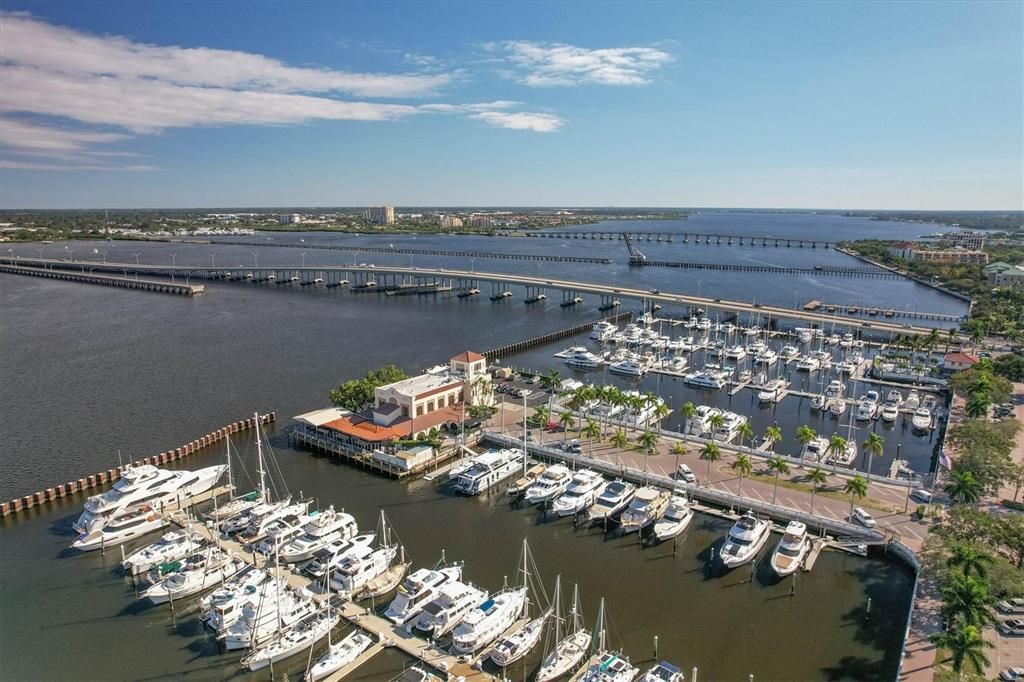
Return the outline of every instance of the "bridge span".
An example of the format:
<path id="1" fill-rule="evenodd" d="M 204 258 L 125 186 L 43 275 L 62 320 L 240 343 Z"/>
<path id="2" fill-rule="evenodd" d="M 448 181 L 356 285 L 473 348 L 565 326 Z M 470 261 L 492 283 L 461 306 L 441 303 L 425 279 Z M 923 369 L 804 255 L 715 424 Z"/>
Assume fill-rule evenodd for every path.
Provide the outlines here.
<path id="1" fill-rule="evenodd" d="M 96 272 L 207 279 L 231 279 L 304 285 L 319 284 L 327 286 L 352 285 L 354 290 L 378 289 L 377 279 L 388 276 L 399 286 L 418 287 L 440 287 L 445 281 L 452 290 L 469 291 L 479 282 L 490 282 L 496 291 L 513 285 L 526 287 L 528 302 L 543 300 L 546 290 L 562 291 L 564 304 L 578 301 L 582 294 L 601 296 L 602 304 L 624 298 L 728 313 L 766 316 L 776 319 L 788 319 L 823 325 L 841 324 L 857 330 L 890 334 L 929 334 L 935 327 L 918 324 L 913 325 L 879 320 L 863 321 L 812 310 L 801 310 L 757 303 L 712 298 L 648 289 L 511 274 L 450 269 L 367 265 L 218 267 L 197 265 L 160 265 L 43 259 L 27 257 L 1 257 L 0 264 L 63 270 L 80 270 L 84 268 Z M 503 292 L 492 299 L 505 297 Z"/>
<path id="2" fill-rule="evenodd" d="M 664 242 L 670 243 L 679 242 L 685 244 L 730 245 L 764 247 L 828 249 L 832 247 L 832 243 L 825 240 L 806 239 L 785 237 L 716 234 L 685 232 L 662 232 L 629 230 L 628 233 L 634 242 Z M 619 231 L 593 230 L 588 231 L 553 228 L 549 230 L 527 230 L 521 234 L 527 237 L 561 239 L 606 240 L 623 240 L 625 232 Z"/>

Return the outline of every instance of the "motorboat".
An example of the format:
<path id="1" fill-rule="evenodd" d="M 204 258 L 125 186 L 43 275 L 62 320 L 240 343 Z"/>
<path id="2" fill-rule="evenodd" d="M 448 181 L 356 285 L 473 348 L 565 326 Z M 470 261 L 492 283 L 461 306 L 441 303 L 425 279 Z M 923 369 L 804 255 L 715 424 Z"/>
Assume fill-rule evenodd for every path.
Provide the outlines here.
<path id="1" fill-rule="evenodd" d="M 845 333 L 839 341 L 839 345 L 844 348 L 851 348 L 854 344 L 854 337 L 852 333 Z"/>
<path id="2" fill-rule="evenodd" d="M 538 643 L 551 612 L 545 612 L 538 617 L 530 620 L 514 633 L 504 636 L 497 640 L 490 649 L 490 659 L 496 665 L 503 668 L 518 661 L 528 654 Z"/>
<path id="3" fill-rule="evenodd" d="M 572 479 L 572 472 L 564 464 L 556 464 L 547 468 L 547 469 L 537 482 L 530 486 L 525 493 L 526 502 L 532 504 L 539 504 L 551 501 L 566 491 Z"/>
<path id="4" fill-rule="evenodd" d="M 462 565 L 453 565 L 438 570 L 430 569 L 418 569 L 406 577 L 398 589 L 398 593 L 384 613 L 385 617 L 397 625 L 402 625 L 409 622 L 421 612 L 424 606 L 436 597 L 441 587 L 448 582 L 461 580 L 462 574 Z"/>
<path id="5" fill-rule="evenodd" d="M 356 660 L 363 652 L 373 645 L 373 639 L 363 631 L 356 629 L 339 642 L 329 645 L 327 652 L 320 657 L 311 667 L 305 678 L 306 682 L 316 682 L 328 677 L 342 668 Z"/>
<path id="6" fill-rule="evenodd" d="M 796 328 L 795 330 L 798 336 L 798 341 L 802 344 L 809 344 L 813 340 L 814 336 L 814 329 L 808 328 Z"/>
<path id="7" fill-rule="evenodd" d="M 688 329 L 696 329 L 698 324 L 698 318 L 694 316 L 690 316 L 684 326 Z"/>
<path id="8" fill-rule="evenodd" d="M 598 473 L 589 469 L 581 469 L 574 474 L 565 492 L 553 501 L 552 509 L 559 517 L 572 516 L 581 512 L 594 503 L 604 483 L 603 477 Z"/>
<path id="9" fill-rule="evenodd" d="M 760 339 L 758 339 L 746 346 L 746 352 L 753 356 L 756 356 L 763 352 L 768 347 L 765 341 Z"/>
<path id="10" fill-rule="evenodd" d="M 811 398 L 810 406 L 812 410 L 825 411 L 830 406 L 831 400 L 822 393 L 815 395 Z"/>
<path id="11" fill-rule="evenodd" d="M 712 325 L 711 320 L 706 317 L 700 317 L 697 324 L 697 329 L 701 331 L 706 332 L 710 330 Z"/>
<path id="12" fill-rule="evenodd" d="M 283 501 L 256 506 L 243 521 L 244 525 L 237 533 L 239 541 L 245 544 L 260 542 L 277 521 L 283 519 L 294 519 L 306 515 L 311 501 L 292 503 L 287 499 Z M 229 525 L 234 528 L 236 524 L 230 522 L 221 528 L 230 534 Z"/>
<path id="13" fill-rule="evenodd" d="M 748 512 L 737 520 L 728 533 L 720 552 L 720 557 L 724 566 L 728 568 L 734 568 L 750 561 L 758 554 L 767 541 L 770 534 L 770 523 L 766 520 L 757 519 L 752 512 Z"/>
<path id="14" fill-rule="evenodd" d="M 846 399 L 841 397 L 837 397 L 832 399 L 830 404 L 829 411 L 831 415 L 838 418 L 844 414 L 847 408 L 848 404 Z"/>
<path id="15" fill-rule="evenodd" d="M 754 362 L 757 365 L 764 365 L 769 366 L 775 364 L 778 359 L 778 354 L 773 348 L 766 348 L 755 357 Z"/>
<path id="16" fill-rule="evenodd" d="M 665 513 L 670 499 L 670 492 L 649 486 L 645 486 L 637 490 L 629 506 L 622 514 L 620 525 L 623 533 L 629 533 L 635 531 L 640 531 L 656 521 Z"/>
<path id="17" fill-rule="evenodd" d="M 580 682 L 632 682 L 639 673 L 639 669 L 634 666 L 619 652 L 605 652 L 600 655 L 599 659 L 592 664 L 580 678 Z"/>
<path id="18" fill-rule="evenodd" d="M 260 598 L 244 605 L 241 615 L 227 630 L 219 635 L 219 639 L 226 651 L 257 647 L 271 639 L 283 628 L 288 628 L 315 613 L 316 606 L 311 593 L 306 590 L 294 590 L 288 587 L 283 579 L 274 579 L 260 590 Z"/>
<path id="19" fill-rule="evenodd" d="M 637 488 L 631 483 L 617 479 L 604 485 L 597 499 L 587 512 L 589 522 L 602 522 L 612 519 L 625 510 L 632 500 Z"/>
<path id="20" fill-rule="evenodd" d="M 847 441 L 845 449 L 841 452 L 833 452 L 828 455 L 827 464 L 834 464 L 840 466 L 848 466 L 856 460 L 857 452 L 857 444 L 853 439 Z"/>
<path id="21" fill-rule="evenodd" d="M 684 372 L 689 363 L 685 357 L 677 356 L 671 357 L 665 356 L 660 363 L 662 369 L 677 373 L 681 373 Z"/>
<path id="22" fill-rule="evenodd" d="M 789 385 L 788 379 L 779 377 L 769 381 L 763 385 L 758 393 L 758 398 L 760 402 L 778 402 L 784 396 Z"/>
<path id="23" fill-rule="evenodd" d="M 702 436 L 711 430 L 711 417 L 717 414 L 723 414 L 721 409 L 703 405 L 699 405 L 695 407 L 694 414 L 687 420 L 686 431 L 689 435 Z"/>
<path id="24" fill-rule="evenodd" d="M 232 555 L 217 547 L 209 547 L 185 558 L 177 568 L 152 584 L 141 593 L 140 598 L 148 599 L 153 603 L 158 605 L 197 594 L 216 587 L 232 577 L 247 565 L 241 558 Z"/>
<path id="25" fill-rule="evenodd" d="M 375 578 L 386 572 L 391 566 L 398 554 L 398 545 L 389 545 L 374 550 L 369 547 L 348 553 L 338 561 L 332 563 L 331 570 L 330 589 L 348 596 L 354 595 Z"/>
<path id="26" fill-rule="evenodd" d="M 107 519 L 105 523 L 101 525 L 97 523 L 93 528 L 80 534 L 77 539 L 72 542 L 71 547 L 83 551 L 91 551 L 110 546 L 115 546 L 158 530 L 166 526 L 168 521 L 147 504 L 137 508 L 121 512 Z"/>
<path id="27" fill-rule="evenodd" d="M 398 676 L 394 678 L 391 682 L 442 682 L 442 678 L 418 666 L 413 666 L 405 670 Z"/>
<path id="28" fill-rule="evenodd" d="M 866 395 L 859 401 L 855 418 L 859 421 L 867 421 L 875 418 L 878 410 L 878 405 L 877 401 L 878 395 L 876 391 L 868 391 Z"/>
<path id="29" fill-rule="evenodd" d="M 918 409 L 921 405 L 921 401 L 920 394 L 917 389 L 911 389 L 908 393 L 903 405 L 906 409 L 914 411 Z"/>
<path id="30" fill-rule="evenodd" d="M 639 682 L 684 682 L 684 676 L 680 669 L 676 666 L 666 661 L 661 661 L 646 672 L 643 676 L 639 678 Z"/>
<path id="31" fill-rule="evenodd" d="M 717 442 L 722 443 L 729 443 L 733 441 L 738 434 L 739 430 L 748 420 L 746 416 L 728 411 L 722 412 L 723 420 L 721 426 L 715 428 L 712 434 L 712 439 Z"/>
<path id="32" fill-rule="evenodd" d="M 339 539 L 348 539 L 354 537 L 359 530 L 355 518 L 351 515 L 344 512 L 339 512 L 331 508 L 319 514 L 303 526 L 302 533 L 280 549 L 280 561 L 287 563 L 295 563 L 309 559 L 320 549 Z"/>
<path id="33" fill-rule="evenodd" d="M 742 344 L 736 344 L 725 351 L 725 357 L 730 360 L 737 362 L 744 360 L 747 355 L 747 350 Z"/>
<path id="34" fill-rule="evenodd" d="M 788 363 L 799 358 L 800 352 L 798 347 L 791 345 L 784 345 L 780 351 L 780 356 L 782 360 Z"/>
<path id="35" fill-rule="evenodd" d="M 694 516 L 694 512 L 685 496 L 679 493 L 672 495 L 664 515 L 654 523 L 653 532 L 657 541 L 662 542 L 674 538 L 680 534 L 687 528 Z"/>
<path id="36" fill-rule="evenodd" d="M 685 375 L 683 380 L 687 384 L 695 388 L 720 390 L 726 385 L 727 374 L 720 371 L 704 371 Z"/>
<path id="37" fill-rule="evenodd" d="M 186 530 L 171 530 L 164 534 L 154 543 L 138 550 L 127 556 L 122 563 L 123 570 L 130 575 L 139 575 L 147 572 L 159 565 L 184 558 L 198 549 L 203 545 L 204 541 L 200 535 Z"/>
<path id="38" fill-rule="evenodd" d="M 315 579 L 323 579 L 336 561 L 340 561 L 348 552 L 360 547 L 368 547 L 374 542 L 376 537 L 375 533 L 366 533 L 347 539 L 338 538 L 314 553 L 311 560 L 303 568 L 303 572 Z"/>
<path id="39" fill-rule="evenodd" d="M 327 609 L 318 612 L 299 622 L 289 629 L 281 631 L 277 636 L 265 645 L 242 658 L 241 664 L 252 671 L 257 671 L 312 648 L 319 641 L 327 637 L 329 632 L 340 622 L 340 614 L 331 612 Z"/>
<path id="40" fill-rule="evenodd" d="M 429 638 L 437 639 L 446 634 L 459 623 L 472 608 L 487 601 L 489 594 L 471 584 L 458 581 L 450 581 L 440 587 L 434 599 L 424 605 L 423 609 L 413 623 L 413 628 L 415 632 Z"/>
<path id="41" fill-rule="evenodd" d="M 303 514 L 301 515 L 290 515 L 279 519 L 273 522 L 267 527 L 262 539 L 254 542 L 256 551 L 266 556 L 279 556 L 280 551 L 292 541 L 302 535 L 305 526 L 313 517 Z"/>
<path id="42" fill-rule="evenodd" d="M 826 388 L 824 395 L 829 398 L 834 398 L 843 397 L 846 390 L 846 384 L 839 380 L 832 380 Z"/>
<path id="43" fill-rule="evenodd" d="M 897 419 L 899 415 L 899 406 L 893 403 L 887 402 L 882 406 L 881 415 L 882 421 L 889 423 L 894 423 Z"/>
<path id="44" fill-rule="evenodd" d="M 930 431 L 933 425 L 933 417 L 931 412 L 926 406 L 920 406 L 913 412 L 912 423 L 913 428 L 919 431 Z"/>
<path id="45" fill-rule="evenodd" d="M 814 462 L 821 461 L 828 447 L 829 443 L 828 439 L 819 436 L 814 438 L 805 444 L 801 452 L 801 459 L 805 461 Z"/>
<path id="46" fill-rule="evenodd" d="M 517 620 L 523 611 L 526 599 L 526 587 L 507 589 L 486 600 L 470 611 L 452 631 L 452 652 L 456 654 L 469 654 L 480 650 L 495 640 Z"/>
<path id="47" fill-rule="evenodd" d="M 73 525 L 77 533 L 87 532 L 121 512 L 147 505 L 158 511 L 162 506 L 175 502 L 184 505 L 189 499 L 212 489 L 227 469 L 227 465 L 217 465 L 193 471 L 171 471 L 150 465 L 124 466 L 120 479 L 107 492 L 90 497 L 86 502 L 82 513 Z"/>
<path id="48" fill-rule="evenodd" d="M 829 345 L 839 345 L 841 341 L 841 337 L 838 334 L 832 333 L 825 339 L 825 343 Z"/>
<path id="49" fill-rule="evenodd" d="M 479 495 L 505 480 L 521 469 L 523 465 L 524 451 L 517 449 L 501 449 L 486 452 L 474 458 L 472 465 L 457 478 L 454 487 L 455 491 L 467 495 Z"/>
<path id="50" fill-rule="evenodd" d="M 200 619 L 204 621 L 216 632 L 223 632 L 241 617 L 244 605 L 259 596 L 259 588 L 270 580 L 270 575 L 265 571 L 249 565 L 200 601 Z"/>
<path id="51" fill-rule="evenodd" d="M 796 366 L 796 370 L 810 372 L 817 371 L 821 365 L 819 358 L 812 354 L 810 354 L 800 359 Z"/>
<path id="52" fill-rule="evenodd" d="M 648 371 L 646 366 L 634 360 L 626 359 L 617 362 L 611 363 L 608 368 L 609 372 L 626 376 L 641 377 Z"/>
<path id="53" fill-rule="evenodd" d="M 601 320 L 593 325 L 589 338 L 598 341 L 606 341 L 618 331 L 618 327 L 614 324 L 605 320 Z"/>
<path id="54" fill-rule="evenodd" d="M 808 539 L 806 525 L 796 521 L 790 521 L 787 526 L 783 536 L 777 545 L 771 557 L 771 568 L 781 577 L 787 576 L 793 573 L 801 567 L 810 549 L 810 543 Z"/>
<path id="55" fill-rule="evenodd" d="M 536 464 L 528 469 L 525 474 L 508 486 L 507 493 L 511 496 L 517 497 L 523 494 L 532 484 L 537 481 L 547 468 L 545 464 Z"/>
<path id="56" fill-rule="evenodd" d="M 857 371 L 857 364 L 851 360 L 844 360 L 836 365 L 836 370 L 839 374 L 852 375 Z"/>
<path id="57" fill-rule="evenodd" d="M 554 357 L 558 358 L 565 359 L 571 356 L 576 353 L 583 353 L 588 351 L 588 348 L 585 346 L 574 346 L 565 349 L 554 354 Z"/>
<path id="58" fill-rule="evenodd" d="M 903 397 L 899 390 L 894 389 L 890 390 L 886 397 L 886 402 L 896 405 L 898 409 L 903 403 Z"/>
<path id="59" fill-rule="evenodd" d="M 743 334 L 746 336 L 751 336 L 755 337 L 761 335 L 763 331 L 761 327 L 757 325 L 753 325 L 743 329 Z"/>
<path id="60" fill-rule="evenodd" d="M 600 366 L 601 362 L 601 358 L 589 351 L 577 351 L 572 354 L 565 360 L 565 364 L 571 367 L 578 368 L 592 369 Z"/>

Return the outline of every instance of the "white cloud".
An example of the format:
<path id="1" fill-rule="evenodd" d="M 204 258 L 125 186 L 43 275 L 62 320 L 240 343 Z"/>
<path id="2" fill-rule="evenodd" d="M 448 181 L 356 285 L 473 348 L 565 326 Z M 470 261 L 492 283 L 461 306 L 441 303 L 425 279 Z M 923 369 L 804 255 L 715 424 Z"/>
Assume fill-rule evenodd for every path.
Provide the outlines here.
<path id="1" fill-rule="evenodd" d="M 58 171 L 108 171 L 131 172 L 145 172 L 159 170 L 156 166 L 137 164 L 117 166 L 98 164 L 73 163 L 65 162 L 61 163 L 28 161 L 22 161 L 4 158 L 0 160 L 0 169 L 15 170 Z"/>
<path id="2" fill-rule="evenodd" d="M 507 112 L 487 111 L 470 115 L 470 118 L 481 120 L 493 126 L 518 130 L 528 130 L 536 132 L 553 132 L 559 129 L 565 121 L 559 117 L 551 114 L 522 112 Z"/>
<path id="3" fill-rule="evenodd" d="M 78 152 L 93 144 L 121 141 L 130 137 L 124 134 L 76 130 L 72 130 L 41 126 L 22 121 L 10 119 L 0 119 L 0 146 L 43 152 Z"/>
<path id="4" fill-rule="evenodd" d="M 490 51 L 503 50 L 515 69 L 515 76 L 521 83 L 532 86 L 576 85 L 583 84 L 628 85 L 643 85 L 650 82 L 650 73 L 673 60 L 672 56 L 663 50 L 651 47 L 631 47 L 592 49 L 557 43 L 551 44 L 526 41 L 510 41 L 496 45 L 492 43 L 484 45 Z"/>

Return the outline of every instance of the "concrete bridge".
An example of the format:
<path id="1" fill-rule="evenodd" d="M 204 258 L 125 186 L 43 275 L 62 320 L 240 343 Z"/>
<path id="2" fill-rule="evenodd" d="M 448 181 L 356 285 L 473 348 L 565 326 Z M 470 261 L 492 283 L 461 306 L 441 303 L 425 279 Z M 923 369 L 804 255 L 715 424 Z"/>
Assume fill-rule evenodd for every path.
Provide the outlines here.
<path id="1" fill-rule="evenodd" d="M 749 236 L 684 232 L 674 232 L 628 231 L 629 236 L 636 242 L 681 242 L 685 244 L 727 245 L 791 248 L 831 248 L 831 242 L 819 240 L 765 236 Z M 622 231 L 570 231 L 554 229 L 541 231 L 528 231 L 522 234 L 528 237 L 563 239 L 622 240 L 625 236 Z"/>
<path id="2" fill-rule="evenodd" d="M 526 290 L 526 302 L 538 302 L 544 299 L 548 290 L 561 292 L 563 303 L 576 304 L 584 294 L 600 296 L 603 307 L 622 299 L 642 300 L 653 304 L 686 306 L 692 310 L 714 310 L 729 314 L 744 314 L 794 320 L 821 325 L 842 324 L 854 330 L 884 334 L 928 334 L 936 327 L 905 324 L 880 320 L 864 321 L 846 319 L 814 310 L 801 310 L 748 302 L 735 301 L 623 286 L 536 277 L 526 275 L 432 268 L 419 268 L 367 265 L 308 266 L 304 267 L 219 267 L 192 265 L 162 265 L 86 262 L 85 266 L 97 272 L 104 272 L 185 278 L 239 280 L 301 286 L 322 285 L 327 287 L 350 286 L 355 290 L 385 291 L 390 280 L 392 286 L 451 286 L 453 291 L 469 291 L 479 282 L 492 283 L 492 300 L 511 298 L 510 286 L 523 286 Z M 47 269 L 76 270 L 83 266 L 83 262 L 49 259 L 0 257 L 0 264 L 28 266 Z"/>

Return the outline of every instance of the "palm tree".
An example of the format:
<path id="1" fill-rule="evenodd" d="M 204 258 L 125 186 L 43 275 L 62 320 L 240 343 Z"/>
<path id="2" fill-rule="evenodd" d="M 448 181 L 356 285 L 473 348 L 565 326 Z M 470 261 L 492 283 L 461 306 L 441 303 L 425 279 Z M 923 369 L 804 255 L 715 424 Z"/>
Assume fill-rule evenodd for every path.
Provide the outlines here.
<path id="1" fill-rule="evenodd" d="M 538 405 L 534 410 L 534 417 L 538 424 L 542 428 L 547 425 L 550 412 L 546 405 Z"/>
<path id="2" fill-rule="evenodd" d="M 739 476 L 738 495 L 742 497 L 742 484 L 744 477 L 750 476 L 752 472 L 752 463 L 749 455 L 745 453 L 739 453 L 729 467 Z"/>
<path id="3" fill-rule="evenodd" d="M 712 433 L 713 433 L 724 426 L 725 420 L 724 416 L 720 413 L 715 413 L 710 417 L 709 422 L 710 428 Z"/>
<path id="4" fill-rule="evenodd" d="M 797 428 L 795 436 L 797 441 L 800 445 L 803 448 L 818 436 L 812 427 L 805 425 L 803 425 Z"/>
<path id="5" fill-rule="evenodd" d="M 628 443 L 628 438 L 624 429 L 618 428 L 613 434 L 610 439 L 613 445 L 620 449 L 624 449 Z"/>
<path id="6" fill-rule="evenodd" d="M 701 451 L 700 457 L 708 461 L 707 468 L 707 480 L 710 485 L 710 470 L 712 463 L 719 461 L 722 457 L 722 453 L 718 444 L 714 442 L 708 442 L 703 447 Z"/>
<path id="7" fill-rule="evenodd" d="M 950 496 L 954 503 L 961 504 L 974 504 L 980 499 L 982 491 L 982 486 L 971 471 L 954 469 L 950 474 L 950 481 L 944 488 L 945 492 Z"/>
<path id="8" fill-rule="evenodd" d="M 923 344 L 928 351 L 931 353 L 940 341 L 940 336 L 938 331 L 933 328 L 929 334 L 923 339 Z"/>
<path id="9" fill-rule="evenodd" d="M 968 576 L 973 572 L 980 578 L 985 579 L 987 572 L 987 567 L 993 563 L 993 556 L 965 543 L 955 543 L 950 548 L 951 553 L 946 565 L 951 568 L 960 568 L 964 575 Z"/>
<path id="10" fill-rule="evenodd" d="M 968 417 L 972 419 L 976 419 L 983 418 L 987 416 L 990 403 L 989 397 L 982 391 L 977 391 L 970 394 L 965 407 L 965 412 Z"/>
<path id="11" fill-rule="evenodd" d="M 541 377 L 541 384 L 545 389 L 554 391 L 560 384 L 560 373 L 556 370 L 552 370 Z"/>
<path id="12" fill-rule="evenodd" d="M 563 443 L 567 438 L 568 432 L 575 424 L 575 420 L 571 412 L 564 411 L 559 414 L 559 423 L 563 430 Z"/>
<path id="13" fill-rule="evenodd" d="M 670 453 L 675 455 L 675 471 L 678 472 L 679 468 L 679 458 L 687 453 L 688 449 L 683 441 L 675 441 L 670 449 Z"/>
<path id="14" fill-rule="evenodd" d="M 658 402 L 655 407 L 653 415 L 656 421 L 660 424 L 672 411 L 664 402 Z"/>
<path id="15" fill-rule="evenodd" d="M 581 433 L 590 439 L 590 453 L 592 456 L 594 441 L 601 436 L 601 427 L 592 419 L 586 419 L 586 425 Z"/>
<path id="16" fill-rule="evenodd" d="M 778 455 L 774 455 L 768 460 L 767 465 L 768 470 L 774 473 L 775 477 L 775 481 L 772 504 L 776 503 L 780 474 L 790 474 L 790 465 L 785 459 Z"/>
<path id="17" fill-rule="evenodd" d="M 655 411 L 649 408 L 655 408 L 660 403 L 658 396 L 655 395 L 649 391 L 641 396 L 643 400 L 642 404 L 642 408 L 647 408 L 647 414 L 644 423 L 645 430 L 649 425 L 654 412 Z"/>
<path id="18" fill-rule="evenodd" d="M 653 451 L 657 444 L 658 440 L 657 434 L 647 428 L 638 438 L 636 443 L 644 448 L 644 471 L 647 472 L 647 458 Z"/>
<path id="19" fill-rule="evenodd" d="M 943 603 L 939 613 L 946 621 L 955 627 L 966 626 L 980 627 L 996 621 L 991 609 L 995 599 L 983 580 L 954 571 L 940 588 L 940 593 Z"/>
<path id="20" fill-rule="evenodd" d="M 827 478 L 827 472 L 819 466 L 815 466 L 814 468 L 806 472 L 805 477 L 812 485 L 812 495 L 810 509 L 810 513 L 813 514 L 813 510 L 814 502 L 818 486 L 826 482 Z"/>
<path id="21" fill-rule="evenodd" d="M 776 445 L 781 442 L 783 435 L 781 429 L 776 426 L 770 426 L 765 429 L 765 436 L 769 443 L 769 449 L 774 454 Z"/>
<path id="22" fill-rule="evenodd" d="M 867 453 L 868 457 L 867 473 L 871 473 L 871 465 L 873 456 L 881 456 L 884 451 L 884 437 L 874 432 L 870 432 L 867 438 L 861 445 Z"/>
<path id="23" fill-rule="evenodd" d="M 695 415 L 696 407 L 692 401 L 686 401 L 680 409 L 680 413 L 684 420 L 684 431 L 686 431 L 689 420 Z"/>
<path id="24" fill-rule="evenodd" d="M 844 493 L 851 495 L 850 517 L 852 517 L 854 505 L 856 500 L 864 498 L 867 494 L 868 484 L 865 478 L 858 474 L 852 478 L 848 479 L 844 488 Z"/>
<path id="25" fill-rule="evenodd" d="M 932 643 L 950 652 L 950 656 L 947 660 L 952 661 L 953 670 L 961 677 L 965 663 L 969 663 L 972 668 L 979 674 L 983 674 L 989 664 L 989 660 L 983 651 L 987 648 L 993 648 L 993 644 L 983 638 L 978 628 L 974 626 L 967 626 L 960 628 L 934 633 L 929 638 Z"/>
<path id="26" fill-rule="evenodd" d="M 628 405 L 633 412 L 634 418 L 634 423 L 633 427 L 635 430 L 639 430 L 639 417 L 640 413 L 644 408 L 646 404 L 646 397 L 641 394 L 637 395 L 624 396 L 625 399 Z"/>
<path id="27" fill-rule="evenodd" d="M 749 421 L 744 421 L 737 430 L 740 440 L 741 448 L 743 445 L 744 441 L 752 440 L 754 436 L 754 433 Z"/>
<path id="28" fill-rule="evenodd" d="M 846 452 L 849 441 L 835 433 L 829 440 L 829 443 L 826 449 L 826 454 L 835 456 L 837 462 L 840 455 Z M 834 471 L 837 466 L 837 464 L 834 464 Z"/>

